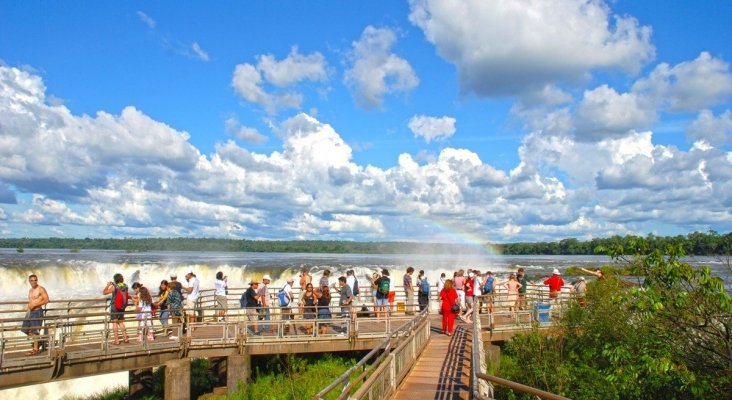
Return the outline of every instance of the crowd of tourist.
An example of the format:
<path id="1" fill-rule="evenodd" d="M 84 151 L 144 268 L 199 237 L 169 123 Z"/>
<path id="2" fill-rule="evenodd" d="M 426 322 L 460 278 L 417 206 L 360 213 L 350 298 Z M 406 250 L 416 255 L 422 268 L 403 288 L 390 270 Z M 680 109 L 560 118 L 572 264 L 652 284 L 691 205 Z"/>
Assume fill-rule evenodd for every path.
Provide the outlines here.
<path id="1" fill-rule="evenodd" d="M 387 269 L 372 273 L 369 281 L 360 286 L 353 269 L 331 282 L 331 270 L 324 270 L 316 286 L 308 269 L 303 269 L 299 275 L 299 287 L 295 287 L 295 277 L 289 277 L 278 291 L 271 290 L 272 278 L 265 274 L 260 281 L 252 278 L 240 298 L 240 305 L 255 334 L 272 333 L 271 321 L 274 309 L 281 320 L 292 321 L 298 314 L 302 320 L 332 320 L 335 312 L 337 317 L 347 319 L 359 315 L 383 318 L 397 311 L 410 315 L 428 309 L 431 300 L 439 302 L 438 310 L 442 315 L 442 332 L 452 336 L 456 318 L 470 324 L 476 314 L 484 311 L 493 312 L 496 292 L 501 291 L 500 303 L 514 313 L 527 307 L 526 292 L 530 284 L 538 285 L 543 282 L 530 283 L 523 267 L 500 281 L 490 270 L 484 273 L 471 269 L 455 271 L 450 279 L 443 272 L 433 286 L 422 269 L 414 278 L 415 269 L 411 266 L 406 268 L 399 288 Z M 137 340 L 154 341 L 153 318 L 158 318 L 163 335 L 176 340 L 175 331 L 170 324 L 182 325 L 192 331 L 194 322 L 200 320 L 202 308 L 198 301 L 201 294 L 201 283 L 192 270 L 185 274 L 185 285 L 178 281 L 175 273 L 160 282 L 155 298 L 148 288 L 139 282 L 134 282 L 129 289 L 122 275 L 118 273 L 104 286 L 102 293 L 110 297 L 111 340 L 113 344 L 128 343 L 129 339 L 124 324 L 128 305 L 133 306 L 138 326 Z M 44 308 L 49 300 L 47 291 L 39 285 L 37 276 L 31 274 L 28 311 L 23 327 L 23 332 L 34 338 L 33 348 L 28 355 L 39 353 L 39 328 L 42 323 Z M 214 319 L 226 322 L 229 306 L 228 278 L 219 270 L 213 283 Z M 548 286 L 550 299 L 558 298 L 564 284 L 560 271 L 555 270 L 542 284 Z M 580 303 L 584 306 L 585 281 L 582 277 L 571 285 Z M 405 302 L 393 307 L 398 289 L 404 290 Z M 582 270 L 603 280 L 602 270 Z M 308 323 L 304 328 L 307 334 L 314 334 L 315 323 Z M 329 326 L 320 322 L 321 334 Z M 293 327 L 287 324 L 283 328 L 288 334 Z M 485 310 L 476 310 L 476 305 L 483 303 Z M 337 298 L 338 302 L 335 308 L 331 302 Z M 484 300 L 478 304 L 477 298 Z"/>

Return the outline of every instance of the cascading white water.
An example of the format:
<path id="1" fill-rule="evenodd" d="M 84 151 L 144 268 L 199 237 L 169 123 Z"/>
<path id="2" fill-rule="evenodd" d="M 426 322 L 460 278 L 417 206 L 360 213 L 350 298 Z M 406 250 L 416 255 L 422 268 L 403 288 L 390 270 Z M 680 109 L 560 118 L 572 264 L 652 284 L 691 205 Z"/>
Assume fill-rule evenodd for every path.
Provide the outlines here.
<path id="1" fill-rule="evenodd" d="M 491 267 L 494 272 L 510 268 L 495 265 L 496 259 L 479 259 L 473 255 L 465 260 L 459 256 L 382 255 L 247 253 L 164 252 L 127 254 L 123 252 L 89 251 L 74 253 L 64 250 L 27 250 L 21 255 L 10 249 L 1 249 L 0 254 L 0 279 L 5 290 L 0 291 L 0 301 L 13 301 L 24 300 L 27 296 L 28 286 L 27 277 L 33 273 L 39 276 L 39 283 L 46 288 L 51 298 L 58 299 L 101 297 L 105 284 L 110 281 L 115 273 L 122 273 L 126 283 L 141 282 L 155 293 L 160 281 L 175 273 L 180 281 L 185 281 L 184 275 L 192 270 L 200 280 L 202 289 L 213 288 L 216 274 L 219 270 L 228 276 L 229 287 L 246 287 L 248 281 L 253 278 L 260 280 L 266 273 L 273 278 L 272 286 L 282 285 L 288 277 L 297 277 L 304 266 L 308 268 L 317 280 L 325 269 L 331 269 L 333 281 L 353 268 L 361 285 L 367 284 L 371 274 L 385 268 L 391 270 L 392 278 L 401 276 L 408 265 L 414 266 L 416 270 L 424 269 L 430 281 L 435 283 L 441 272 L 447 272 L 449 277 L 458 268 L 476 267 L 485 270 Z"/>

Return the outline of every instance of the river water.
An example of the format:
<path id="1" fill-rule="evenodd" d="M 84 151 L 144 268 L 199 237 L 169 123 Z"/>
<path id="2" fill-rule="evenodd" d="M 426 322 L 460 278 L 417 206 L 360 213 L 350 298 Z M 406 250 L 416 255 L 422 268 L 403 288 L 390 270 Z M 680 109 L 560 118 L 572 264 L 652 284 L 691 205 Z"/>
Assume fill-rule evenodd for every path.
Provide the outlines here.
<path id="1" fill-rule="evenodd" d="M 156 288 L 161 279 L 168 279 L 171 273 L 175 273 L 182 279 L 187 271 L 192 270 L 200 280 L 202 289 L 213 289 L 216 272 L 221 271 L 228 276 L 229 287 L 244 287 L 250 278 L 261 279 L 266 273 L 272 277 L 274 286 L 283 284 L 286 278 L 297 276 L 304 266 L 309 268 L 316 282 L 326 269 L 331 270 L 333 278 L 344 275 L 346 270 L 353 268 L 360 282 L 367 282 L 372 272 L 387 268 L 398 281 L 408 266 L 414 267 L 416 271 L 424 270 L 433 286 L 442 271 L 451 276 L 454 270 L 472 268 L 484 272 L 489 270 L 501 277 L 521 267 L 525 268 L 529 277 L 537 278 L 550 275 L 554 267 L 562 271 L 570 267 L 590 268 L 614 264 L 607 256 L 522 256 L 482 254 L 335 254 L 213 252 L 155 252 L 131 253 L 112 251 L 27 250 L 22 254 L 13 249 L 0 249 L 0 301 L 17 301 L 26 299 L 29 287 L 27 281 L 28 275 L 35 273 L 53 300 L 86 297 L 100 297 L 103 287 L 115 273 L 122 273 L 127 283 L 138 281 L 151 288 Z M 33 398 L 58 399 L 66 395 L 82 395 L 97 392 L 107 387 L 127 385 L 127 373 L 116 373 L 98 377 L 93 377 L 0 391 L 0 399 Z M 686 259 L 691 265 L 709 265 L 714 275 L 723 277 L 727 288 L 732 287 L 732 275 L 725 260 L 706 257 Z"/>

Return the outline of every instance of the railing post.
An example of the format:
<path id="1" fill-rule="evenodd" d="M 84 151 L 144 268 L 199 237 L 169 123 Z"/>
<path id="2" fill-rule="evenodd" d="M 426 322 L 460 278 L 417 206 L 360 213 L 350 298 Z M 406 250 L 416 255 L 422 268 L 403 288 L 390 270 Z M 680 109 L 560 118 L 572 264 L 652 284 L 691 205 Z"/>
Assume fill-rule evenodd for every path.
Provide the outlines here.
<path id="1" fill-rule="evenodd" d="M 389 367 L 390 387 L 392 392 L 396 390 L 396 364 L 395 366 L 396 361 L 393 353 L 388 356 L 389 358 Z"/>

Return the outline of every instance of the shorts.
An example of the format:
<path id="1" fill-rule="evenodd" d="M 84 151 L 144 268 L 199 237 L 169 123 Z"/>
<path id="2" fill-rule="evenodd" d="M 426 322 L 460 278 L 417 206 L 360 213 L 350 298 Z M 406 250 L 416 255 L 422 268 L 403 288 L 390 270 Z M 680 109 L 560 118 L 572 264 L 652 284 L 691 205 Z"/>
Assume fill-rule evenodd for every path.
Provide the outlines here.
<path id="1" fill-rule="evenodd" d="M 257 312 L 257 308 L 253 307 L 249 308 L 247 308 L 246 311 L 247 319 L 250 321 L 258 321 L 259 317 L 259 313 Z"/>
<path id="2" fill-rule="evenodd" d="M 473 305 L 474 301 L 474 297 L 472 296 L 468 296 L 465 298 L 466 304 Z"/>
<path id="3" fill-rule="evenodd" d="M 390 291 L 388 295 L 388 299 L 389 303 L 393 303 L 395 300 L 396 292 L 394 291 Z"/>
<path id="4" fill-rule="evenodd" d="M 288 306 L 284 307 L 281 307 L 281 312 L 280 310 L 282 320 L 290 320 L 294 319 L 294 317 L 292 313 L 292 309 Z"/>
<path id="5" fill-rule="evenodd" d="M 191 316 L 195 315 L 196 300 L 194 299 L 195 300 L 186 299 L 184 305 L 184 310 L 186 315 L 191 315 Z"/>
<path id="6" fill-rule="evenodd" d="M 216 295 L 215 297 L 217 310 L 221 310 L 225 311 L 228 309 L 228 305 L 227 296 L 223 295 Z"/>
<path id="7" fill-rule="evenodd" d="M 44 310 L 42 309 L 38 309 L 27 312 L 26 317 L 22 324 L 22 332 L 28 335 L 38 335 L 43 322 Z"/>
<path id="8" fill-rule="evenodd" d="M 315 311 L 313 310 L 308 310 L 306 309 L 303 313 L 303 319 L 315 319 L 316 317 Z"/>
<path id="9" fill-rule="evenodd" d="M 387 306 L 388 304 L 388 302 L 386 298 L 376 298 L 375 301 L 375 305 L 378 306 Z"/>
<path id="10" fill-rule="evenodd" d="M 317 318 L 320 319 L 332 319 L 331 311 L 327 308 L 319 308 Z"/>
<path id="11" fill-rule="evenodd" d="M 113 321 L 124 321 L 125 317 L 124 311 L 119 312 L 117 311 L 112 311 L 110 314 L 110 320 Z"/>

